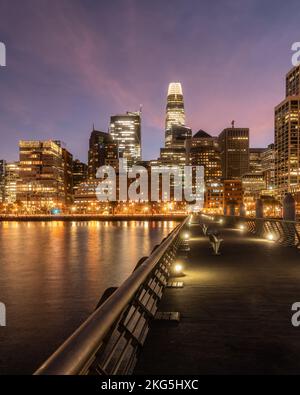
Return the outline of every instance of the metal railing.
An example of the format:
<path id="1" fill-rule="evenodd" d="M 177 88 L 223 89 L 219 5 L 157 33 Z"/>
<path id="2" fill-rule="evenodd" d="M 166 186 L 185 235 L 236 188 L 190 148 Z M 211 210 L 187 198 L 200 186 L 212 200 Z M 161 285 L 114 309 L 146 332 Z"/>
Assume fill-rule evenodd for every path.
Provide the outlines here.
<path id="1" fill-rule="evenodd" d="M 150 256 L 141 260 L 130 277 L 118 288 L 114 292 L 37 371 L 35 375 L 98 375 L 131 374 L 136 363 L 138 354 L 143 345 L 149 330 L 149 326 L 156 313 L 158 304 L 168 280 L 170 267 L 174 260 L 178 249 L 182 241 L 180 234 L 187 222 L 188 217 L 182 224 L 178 225 L 162 243 L 154 248 Z"/>
<path id="2" fill-rule="evenodd" d="M 222 221 L 224 225 L 238 227 L 245 230 L 245 231 L 258 237 L 267 239 L 271 241 L 274 241 L 279 244 L 285 246 L 293 246 L 300 247 L 300 222 L 294 221 L 288 221 L 280 219 L 264 218 L 243 217 L 239 216 L 216 216 L 216 218 Z"/>

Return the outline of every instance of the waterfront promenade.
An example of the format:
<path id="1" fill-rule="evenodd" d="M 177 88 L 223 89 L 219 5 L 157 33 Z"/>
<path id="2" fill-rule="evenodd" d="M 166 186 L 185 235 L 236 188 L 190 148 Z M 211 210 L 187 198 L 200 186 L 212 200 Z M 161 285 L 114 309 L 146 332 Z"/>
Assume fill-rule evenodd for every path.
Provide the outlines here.
<path id="1" fill-rule="evenodd" d="M 223 228 L 220 224 L 209 222 L 210 228 L 219 230 L 223 241 L 219 255 L 213 255 L 208 237 L 204 236 L 200 225 L 191 225 L 190 255 L 185 264 L 184 272 L 185 276 L 174 280 L 184 281 L 184 288 L 166 288 L 158 310 L 169 312 L 180 312 L 180 322 L 152 321 L 150 331 L 135 368 L 135 374 L 276 374 L 300 374 L 300 328 L 293 327 L 291 323 L 292 312 L 291 307 L 294 302 L 300 301 L 300 251 L 295 247 L 281 247 L 274 242 L 249 236 L 237 229 Z"/>

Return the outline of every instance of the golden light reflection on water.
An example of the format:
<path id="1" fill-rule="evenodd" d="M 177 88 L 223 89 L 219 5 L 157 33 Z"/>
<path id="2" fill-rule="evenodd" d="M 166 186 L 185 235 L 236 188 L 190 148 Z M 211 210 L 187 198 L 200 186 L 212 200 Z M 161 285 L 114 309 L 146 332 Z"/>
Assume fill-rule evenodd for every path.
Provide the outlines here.
<path id="1" fill-rule="evenodd" d="M 31 373 L 36 360 L 43 360 L 93 311 L 105 289 L 111 286 L 118 286 L 131 274 L 139 259 L 144 256 L 148 256 L 152 249 L 176 226 L 176 222 L 134 221 L 109 221 L 63 222 L 59 221 L 23 222 L 13 222 L 8 221 L 0 223 L 0 300 L 6 303 L 10 316 L 9 334 L 1 339 L 1 355 L 0 368 L 5 365 L 7 372 L 15 370 L 14 364 L 21 364 L 22 358 L 11 359 L 11 355 L 32 355 L 29 362 L 27 357 L 23 372 Z M 43 346 L 38 346 L 35 342 L 36 337 Z"/>

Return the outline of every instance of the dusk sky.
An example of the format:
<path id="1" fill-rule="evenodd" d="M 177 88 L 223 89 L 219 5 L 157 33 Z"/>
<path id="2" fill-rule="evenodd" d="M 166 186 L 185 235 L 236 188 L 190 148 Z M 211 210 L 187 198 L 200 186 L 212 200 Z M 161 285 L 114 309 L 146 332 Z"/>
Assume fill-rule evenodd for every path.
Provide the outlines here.
<path id="1" fill-rule="evenodd" d="M 167 88 L 170 81 L 180 81 L 183 86 L 187 124 L 195 131 L 202 129 L 216 136 L 234 119 L 237 126 L 250 128 L 251 146 L 265 146 L 273 141 L 274 108 L 284 97 L 284 76 L 291 67 L 292 43 L 300 40 L 300 0 L 214 0 L 0 0 L 0 42 L 5 43 L 7 50 L 7 67 L 0 67 L 0 159 L 18 160 L 18 139 L 61 139 L 76 158 L 87 160 L 88 140 L 94 122 L 96 129 L 107 131 L 111 115 L 128 111 L 136 111 L 143 104 L 142 129 L 143 159 L 157 158 L 164 139 L 164 124 Z"/>

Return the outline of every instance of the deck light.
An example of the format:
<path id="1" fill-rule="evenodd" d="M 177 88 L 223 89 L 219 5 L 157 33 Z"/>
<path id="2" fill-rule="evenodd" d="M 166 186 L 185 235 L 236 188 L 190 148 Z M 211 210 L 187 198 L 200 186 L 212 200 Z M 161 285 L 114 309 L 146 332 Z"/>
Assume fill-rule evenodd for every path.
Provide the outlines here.
<path id="1" fill-rule="evenodd" d="M 267 235 L 267 239 L 271 241 L 275 240 L 274 239 L 274 235 L 270 233 Z"/>
<path id="2" fill-rule="evenodd" d="M 183 268 L 182 264 L 177 263 L 174 267 L 174 272 L 178 275 L 182 274 Z"/>
<path id="3" fill-rule="evenodd" d="M 183 239 L 185 240 L 189 240 L 190 234 L 189 236 L 189 232 L 188 234 L 187 232 L 183 234 Z"/>
<path id="4" fill-rule="evenodd" d="M 242 232 L 243 231 L 245 230 L 245 226 L 244 225 L 240 225 L 239 228 Z"/>

